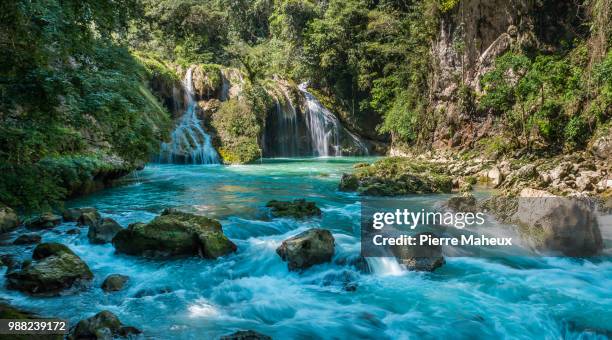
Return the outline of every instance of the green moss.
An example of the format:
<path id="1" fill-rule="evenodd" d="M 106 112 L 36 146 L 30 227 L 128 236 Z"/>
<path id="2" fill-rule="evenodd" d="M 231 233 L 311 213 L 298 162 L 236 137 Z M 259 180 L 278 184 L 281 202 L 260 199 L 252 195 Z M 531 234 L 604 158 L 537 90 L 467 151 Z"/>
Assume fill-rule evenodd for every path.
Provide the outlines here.
<path id="1" fill-rule="evenodd" d="M 344 175 L 340 187 L 341 190 L 355 190 L 364 195 L 381 196 L 393 196 L 420 193 L 449 193 L 452 189 L 452 179 L 447 174 L 443 166 L 439 164 L 412 160 L 400 157 L 390 157 L 378 161 L 369 166 L 363 166 L 356 169 L 353 175 Z"/>
<path id="2" fill-rule="evenodd" d="M 217 112 L 213 113 L 211 125 L 217 133 L 216 143 L 221 156 L 226 164 L 242 164 L 251 162 L 261 157 L 261 150 L 258 139 L 261 132 L 262 121 L 255 112 L 253 106 L 243 101 L 236 99 L 232 99 L 221 104 Z"/>

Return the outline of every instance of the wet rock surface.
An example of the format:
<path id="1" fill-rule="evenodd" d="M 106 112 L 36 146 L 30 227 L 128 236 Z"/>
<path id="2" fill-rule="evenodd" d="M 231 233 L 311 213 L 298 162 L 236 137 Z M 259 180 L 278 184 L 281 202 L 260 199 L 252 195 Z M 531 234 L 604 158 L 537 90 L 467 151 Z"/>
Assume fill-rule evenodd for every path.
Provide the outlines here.
<path id="1" fill-rule="evenodd" d="M 41 236 L 37 234 L 29 233 L 31 234 L 23 234 L 21 235 L 13 241 L 13 244 L 18 245 L 37 244 L 41 242 Z"/>
<path id="2" fill-rule="evenodd" d="M 293 201 L 279 201 L 275 200 L 269 201 L 266 205 L 266 207 L 270 208 L 272 216 L 277 217 L 283 217 L 304 218 L 316 216 L 321 216 L 321 211 L 314 202 L 307 201 L 304 199 L 297 199 Z"/>
<path id="3" fill-rule="evenodd" d="M 116 234 L 112 241 L 117 252 L 132 255 L 151 257 L 197 256 L 213 259 L 232 253 L 237 249 L 236 245 L 223 234 L 222 226 L 218 221 L 205 217 L 182 212 L 172 209 L 168 209 L 148 224 L 140 223 L 131 224 L 127 229 L 123 229 Z"/>
<path id="4" fill-rule="evenodd" d="M 438 245 L 415 245 L 413 246 L 396 246 L 391 248 L 398 261 L 405 266 L 408 270 L 421 271 L 433 271 L 442 266 L 445 262 L 442 252 L 442 247 Z M 438 236 L 429 232 L 415 234 L 415 236 L 418 240 L 422 235 L 428 235 L 434 238 Z"/>
<path id="5" fill-rule="evenodd" d="M 99 244 L 110 243 L 116 234 L 123 229 L 117 222 L 110 218 L 105 218 L 100 221 L 90 226 L 87 235 L 90 242 L 94 244 Z"/>
<path id="6" fill-rule="evenodd" d="M 142 333 L 139 329 L 131 326 L 124 326 L 118 317 L 109 311 L 104 310 L 89 318 L 79 321 L 67 338 L 73 340 L 98 339 L 111 339 L 119 337 L 127 337 L 131 335 L 136 335 Z"/>
<path id="7" fill-rule="evenodd" d="M 18 290 L 34 295 L 56 295 L 80 282 L 91 280 L 93 275 L 88 266 L 66 246 L 56 243 L 44 243 L 39 245 L 35 248 L 32 256 L 33 262 L 25 262 L 20 269 L 7 272 L 6 276 L 7 282 L 7 288 Z"/>
<path id="8" fill-rule="evenodd" d="M 104 291 L 109 292 L 113 292 L 122 290 L 129 279 L 129 277 L 124 275 L 118 274 L 112 274 L 105 278 L 103 282 L 101 287 Z"/>
<path id="9" fill-rule="evenodd" d="M 282 258 L 282 260 L 287 262 L 289 270 L 299 270 L 306 269 L 314 265 L 331 261 L 334 253 L 334 239 L 330 231 L 323 229 L 314 228 L 301 233 L 286 240 L 276 249 L 277 254 Z"/>
<path id="10" fill-rule="evenodd" d="M 19 219 L 17 215 L 14 210 L 6 206 L 0 205 L 0 234 L 14 229 L 18 227 L 19 223 Z"/>
<path id="11" fill-rule="evenodd" d="M 273 339 L 269 336 L 265 335 L 252 330 L 242 330 L 231 334 L 223 336 L 219 339 L 224 340 L 271 340 Z"/>
<path id="12" fill-rule="evenodd" d="M 50 213 L 44 213 L 40 215 L 29 219 L 24 222 L 27 228 L 34 229 L 48 229 L 53 228 L 60 224 L 62 220 L 61 216 Z"/>

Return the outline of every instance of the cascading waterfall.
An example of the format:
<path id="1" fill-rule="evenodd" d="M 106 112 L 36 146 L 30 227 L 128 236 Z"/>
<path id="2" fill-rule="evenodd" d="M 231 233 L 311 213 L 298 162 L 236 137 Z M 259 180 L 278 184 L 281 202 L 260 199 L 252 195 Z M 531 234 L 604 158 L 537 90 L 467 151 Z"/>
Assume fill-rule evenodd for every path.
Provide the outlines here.
<path id="1" fill-rule="evenodd" d="M 341 139 L 341 133 L 347 133 L 347 134 L 362 154 L 368 154 L 368 148 L 358 137 L 343 128 L 337 117 L 320 103 L 312 94 L 307 91 L 307 83 L 302 83 L 298 87 L 305 97 L 306 103 L 305 121 L 309 132 L 312 144 L 313 152 L 314 156 L 342 156 Z"/>
<path id="2" fill-rule="evenodd" d="M 195 99 L 192 78 L 193 68 L 189 68 L 183 81 L 183 86 L 185 93 L 185 101 L 186 109 L 178 124 L 172 134 L 170 143 L 162 143 L 161 150 L 158 160 L 161 163 L 180 163 L 203 164 L 216 164 L 220 163 L 218 154 L 212 145 L 210 135 L 207 134 L 202 127 L 202 123 L 198 118 L 196 114 L 197 103 Z"/>
<path id="3" fill-rule="evenodd" d="M 269 136 L 264 135 L 264 146 L 269 156 L 292 157 L 300 156 L 300 145 L 299 140 L 300 130 L 297 110 L 293 103 L 290 96 L 285 88 L 280 86 L 280 100 L 275 94 L 275 110 L 271 114 L 275 116 L 269 121 L 271 125 L 270 128 L 273 133 Z"/>

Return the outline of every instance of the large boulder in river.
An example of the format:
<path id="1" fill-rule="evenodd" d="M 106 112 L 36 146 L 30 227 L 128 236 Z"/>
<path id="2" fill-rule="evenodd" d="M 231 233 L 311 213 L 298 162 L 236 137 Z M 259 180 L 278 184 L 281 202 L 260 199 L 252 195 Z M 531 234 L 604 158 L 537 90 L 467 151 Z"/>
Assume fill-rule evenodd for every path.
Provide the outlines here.
<path id="1" fill-rule="evenodd" d="M 424 232 L 416 234 L 417 244 L 412 246 L 408 245 L 402 246 L 395 246 L 391 248 L 398 261 L 404 265 L 408 270 L 423 271 L 433 271 L 437 268 L 441 267 L 445 262 L 442 252 L 442 248 L 438 245 L 420 244 L 419 240 L 423 234 L 432 238 L 438 237 L 434 234 L 429 232 Z"/>
<path id="2" fill-rule="evenodd" d="M 541 190 L 526 188 L 521 191 L 516 211 L 511 219 L 521 226 L 523 232 L 534 244 L 536 248 L 541 250 L 557 252 L 567 256 L 589 256 L 596 255 L 603 247 L 602 237 L 596 214 L 585 202 L 574 198 L 560 197 Z"/>
<path id="3" fill-rule="evenodd" d="M 16 213 L 10 207 L 0 205 L 0 233 L 6 232 L 16 228 L 19 224 L 19 219 Z"/>
<path id="4" fill-rule="evenodd" d="M 269 336 L 265 335 L 252 330 L 241 330 L 228 335 L 223 336 L 219 339 L 222 340 L 271 340 L 273 339 Z"/>
<path id="5" fill-rule="evenodd" d="M 104 218 L 98 223 L 89 226 L 88 234 L 87 235 L 90 242 L 94 244 L 103 244 L 111 242 L 114 237 L 117 233 L 123 229 L 117 222 L 110 218 Z"/>
<path id="6" fill-rule="evenodd" d="M 304 218 L 321 215 L 321 210 L 316 206 L 315 202 L 306 201 L 305 199 L 297 199 L 293 201 L 281 201 L 273 200 L 268 202 L 265 206 L 271 209 L 271 214 L 275 217 L 285 217 Z"/>
<path id="7" fill-rule="evenodd" d="M 110 312 L 105 310 L 100 312 L 89 318 L 79 321 L 67 338 L 72 340 L 111 339 L 119 337 L 125 337 L 142 333 L 141 331 L 134 327 L 128 326 L 124 326 L 117 316 Z"/>
<path id="8" fill-rule="evenodd" d="M 95 211 L 88 211 L 82 212 L 77 221 L 77 225 L 82 226 L 87 226 L 89 227 L 97 225 L 101 220 L 101 216 L 98 212 L 94 210 Z"/>
<path id="9" fill-rule="evenodd" d="M 97 210 L 95 208 L 91 207 L 84 207 L 80 208 L 70 208 L 63 211 L 62 216 L 65 222 L 75 222 L 79 221 L 79 220 L 83 214 L 89 214 L 93 215 L 96 219 L 100 219 L 101 217 Z"/>
<path id="10" fill-rule="evenodd" d="M 285 261 L 288 262 L 288 266 L 289 270 L 299 270 L 306 269 L 314 265 L 331 261 L 334 253 L 334 239 L 330 231 L 323 229 L 313 228 L 299 234 L 283 241 L 281 245 L 276 250 L 277 254 Z"/>
<path id="11" fill-rule="evenodd" d="M 149 257 L 198 256 L 212 259 L 232 253 L 238 248 L 224 235 L 221 224 L 217 221 L 206 217 L 177 211 L 173 209 L 168 209 L 148 224 L 140 223 L 131 224 L 127 229 L 121 229 L 111 241 L 119 253 Z"/>
<path id="12" fill-rule="evenodd" d="M 53 228 L 61 223 L 62 218 L 58 215 L 48 212 L 35 217 L 29 219 L 24 222 L 26 226 L 31 229 L 46 229 Z"/>
<path id="13" fill-rule="evenodd" d="M 34 262 L 23 265 L 21 269 L 7 272 L 6 276 L 8 288 L 22 291 L 34 295 L 56 295 L 65 290 L 82 281 L 92 280 L 93 275 L 85 262 L 84 262 L 67 247 L 58 243 L 44 243 L 37 246 L 34 251 L 32 257 Z"/>

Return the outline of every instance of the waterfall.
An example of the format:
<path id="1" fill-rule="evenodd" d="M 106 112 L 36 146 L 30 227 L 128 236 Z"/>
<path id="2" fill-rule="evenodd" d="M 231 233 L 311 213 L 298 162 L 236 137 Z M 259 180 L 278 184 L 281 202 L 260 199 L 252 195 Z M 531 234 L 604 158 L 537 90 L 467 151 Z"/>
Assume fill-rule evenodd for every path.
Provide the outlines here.
<path id="1" fill-rule="evenodd" d="M 405 273 L 405 269 L 400 265 L 395 257 L 367 257 L 366 260 L 371 271 L 375 274 L 381 276 L 400 276 Z"/>
<path id="2" fill-rule="evenodd" d="M 290 96 L 285 87 L 280 86 L 280 99 L 274 94 L 275 105 L 275 109 L 270 113 L 270 117 L 267 121 L 267 130 L 269 134 L 264 133 L 264 138 L 263 142 L 264 150 L 269 157 L 296 157 L 301 155 L 300 149 L 300 129 L 298 113 L 296 108 Z"/>
<path id="3" fill-rule="evenodd" d="M 190 67 L 187 71 L 183 83 L 183 87 L 185 94 L 185 101 L 186 109 L 172 134 L 170 143 L 162 143 L 161 150 L 158 160 L 161 163 L 180 163 L 203 164 L 216 164 L 220 163 L 218 154 L 211 143 L 211 137 L 206 133 L 202 127 L 202 123 L 198 118 L 196 112 L 197 103 L 195 97 L 192 79 L 193 68 Z"/>
<path id="4" fill-rule="evenodd" d="M 299 89 L 304 95 L 306 102 L 305 120 L 312 144 L 313 151 L 313 155 L 318 156 L 342 156 L 341 139 L 341 134 L 346 133 L 352 142 L 359 150 L 363 154 L 368 154 L 368 149 L 361 139 L 342 127 L 340 122 L 337 117 L 320 103 L 312 94 L 307 91 L 307 83 L 303 83 L 299 85 Z"/>

